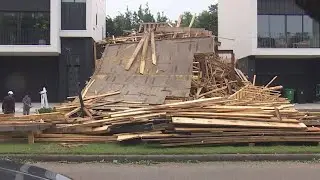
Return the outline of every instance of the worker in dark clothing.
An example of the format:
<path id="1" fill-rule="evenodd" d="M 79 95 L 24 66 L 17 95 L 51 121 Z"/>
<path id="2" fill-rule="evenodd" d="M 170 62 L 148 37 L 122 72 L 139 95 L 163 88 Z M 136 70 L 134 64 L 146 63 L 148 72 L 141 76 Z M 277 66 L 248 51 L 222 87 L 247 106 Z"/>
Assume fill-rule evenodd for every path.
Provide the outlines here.
<path id="1" fill-rule="evenodd" d="M 26 95 L 25 96 L 22 101 L 23 105 L 23 115 L 28 115 L 30 114 L 30 110 L 32 106 L 31 103 L 31 99 L 28 94 Z"/>
<path id="2" fill-rule="evenodd" d="M 8 94 L 9 95 L 5 97 L 2 104 L 2 110 L 4 114 L 13 114 L 14 116 L 15 110 L 15 100 L 13 96 L 13 92 L 11 91 L 9 91 Z"/>

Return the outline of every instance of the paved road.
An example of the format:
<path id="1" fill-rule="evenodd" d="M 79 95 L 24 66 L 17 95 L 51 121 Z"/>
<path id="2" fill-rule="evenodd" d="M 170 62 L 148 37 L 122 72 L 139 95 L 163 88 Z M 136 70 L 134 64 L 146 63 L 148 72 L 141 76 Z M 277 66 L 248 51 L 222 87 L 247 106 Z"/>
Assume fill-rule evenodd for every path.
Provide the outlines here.
<path id="1" fill-rule="evenodd" d="M 53 171 L 67 175 L 77 180 L 214 180 L 212 179 L 219 180 L 316 180 L 320 179 L 320 163 L 303 163 L 283 162 L 279 163 L 263 162 L 218 162 L 216 163 L 186 164 L 178 164 L 172 163 L 168 164 L 144 165 L 132 165 L 128 164 L 124 165 L 107 164 L 99 163 L 73 164 L 49 163 L 37 163 L 34 165 L 46 168 Z"/>

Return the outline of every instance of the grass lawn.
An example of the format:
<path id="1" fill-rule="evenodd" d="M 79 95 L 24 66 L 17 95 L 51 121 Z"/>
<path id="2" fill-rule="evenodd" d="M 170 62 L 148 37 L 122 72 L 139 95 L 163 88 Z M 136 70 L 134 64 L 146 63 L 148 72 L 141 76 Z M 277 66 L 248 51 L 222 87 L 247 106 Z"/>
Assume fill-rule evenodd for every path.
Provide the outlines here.
<path id="1" fill-rule="evenodd" d="M 294 154 L 320 153 L 320 146 L 275 146 L 263 147 L 259 146 L 251 147 L 247 146 L 233 147 L 228 146 L 220 147 L 190 147 L 168 148 L 164 148 L 155 146 L 145 145 L 135 145 L 127 146 L 115 144 L 90 144 L 82 146 L 76 147 L 65 147 L 58 144 L 35 144 L 31 145 L 25 144 L 0 144 L 0 154 L 65 154 L 96 155 L 94 154 L 103 155 L 159 155 L 163 154 L 170 155 L 197 154 L 283 154 L 287 153 Z"/>

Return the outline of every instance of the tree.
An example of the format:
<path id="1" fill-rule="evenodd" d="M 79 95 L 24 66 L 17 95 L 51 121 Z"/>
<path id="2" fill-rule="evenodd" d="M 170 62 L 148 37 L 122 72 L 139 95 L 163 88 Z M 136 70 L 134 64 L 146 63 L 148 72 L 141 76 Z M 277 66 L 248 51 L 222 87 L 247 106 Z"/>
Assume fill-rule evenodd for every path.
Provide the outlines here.
<path id="1" fill-rule="evenodd" d="M 190 13 L 192 12 L 184 12 L 183 17 L 182 15 L 181 27 L 188 27 L 189 26 L 191 21 L 193 17 L 194 16 Z"/>
<path id="2" fill-rule="evenodd" d="M 143 18 L 141 20 L 144 22 L 155 22 L 154 16 L 152 15 L 150 10 L 149 7 L 148 3 L 146 3 L 146 8 L 144 10 Z"/>
<path id="3" fill-rule="evenodd" d="M 115 25 L 113 19 L 109 16 L 107 16 L 106 19 L 106 28 L 107 32 L 106 33 L 106 37 L 109 37 L 116 34 Z"/>
<path id="4" fill-rule="evenodd" d="M 126 28 L 126 20 L 124 15 L 122 14 L 120 14 L 116 16 L 113 21 L 114 22 L 115 32 L 115 36 L 119 36 L 123 35 L 124 31 Z"/>
<path id="5" fill-rule="evenodd" d="M 218 33 L 218 5 L 216 4 L 214 5 L 209 6 L 209 10 L 208 11 L 204 11 L 197 17 L 196 26 L 196 27 L 203 28 L 204 28 L 213 32 L 214 35 L 217 35 Z"/>
<path id="6" fill-rule="evenodd" d="M 167 22 L 168 20 L 168 19 L 164 14 L 164 12 L 160 12 L 162 13 L 158 12 L 157 15 L 157 22 Z"/>
<path id="7" fill-rule="evenodd" d="M 144 6 L 140 5 L 137 11 L 130 11 L 128 7 L 124 14 L 120 13 L 113 19 L 109 17 L 106 18 L 107 30 L 107 36 L 111 36 L 113 35 L 118 36 L 123 35 L 126 31 L 137 30 L 142 22 L 167 22 L 168 20 L 167 16 L 162 12 L 158 12 L 156 15 L 156 20 L 150 9 L 148 3 Z M 208 10 L 203 11 L 199 15 L 195 17 L 195 20 L 192 27 L 204 28 L 213 32 L 216 36 L 218 32 L 218 4 L 213 4 L 208 7 Z M 188 27 L 194 15 L 190 12 L 184 12 L 182 18 L 181 27 Z"/>

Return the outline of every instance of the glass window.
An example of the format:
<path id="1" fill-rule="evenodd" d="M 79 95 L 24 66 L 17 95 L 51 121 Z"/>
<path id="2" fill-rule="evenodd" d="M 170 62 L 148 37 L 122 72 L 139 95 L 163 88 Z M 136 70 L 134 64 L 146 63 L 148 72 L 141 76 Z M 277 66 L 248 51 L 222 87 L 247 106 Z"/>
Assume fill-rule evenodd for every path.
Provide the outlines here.
<path id="1" fill-rule="evenodd" d="M 269 16 L 267 15 L 258 15 L 258 37 L 269 37 Z"/>
<path id="2" fill-rule="evenodd" d="M 313 33 L 313 19 L 306 15 L 304 16 L 303 17 L 303 30 L 304 34 L 309 35 L 307 36 L 311 36 Z"/>
<path id="3" fill-rule="evenodd" d="M 73 0 L 73 2 L 67 2 L 64 0 L 63 0 L 61 10 L 61 26 L 62 30 L 86 30 L 86 5 L 85 0 Z M 70 0 L 66 0 L 68 1 Z"/>
<path id="4" fill-rule="evenodd" d="M 302 32 L 302 16 L 298 16 L 292 15 L 294 16 L 289 15 L 288 17 L 287 15 L 287 35 L 292 35 L 301 34 Z"/>
<path id="5" fill-rule="evenodd" d="M 303 42 L 302 25 L 302 16 L 294 15 L 288 15 L 287 18 L 287 24 L 286 22 L 287 28 L 287 44 L 289 48 L 294 48 L 299 47 L 301 46 Z"/>
<path id="6" fill-rule="evenodd" d="M 285 16 L 283 15 L 271 15 L 269 16 L 270 20 L 269 18 L 270 26 L 270 33 L 272 37 L 281 37 L 285 35 Z"/>
<path id="7" fill-rule="evenodd" d="M 275 48 L 284 48 L 288 45 L 286 45 L 285 24 L 285 16 L 283 15 L 271 15 L 269 16 L 270 30 L 270 47 Z"/>
<path id="8" fill-rule="evenodd" d="M 50 44 L 50 12 L 0 12 L 0 45 L 7 45 L 11 44 L 18 45 L 31 44 L 29 45 L 35 44 L 39 44 L 40 41 L 43 44 Z"/>

